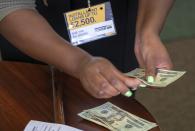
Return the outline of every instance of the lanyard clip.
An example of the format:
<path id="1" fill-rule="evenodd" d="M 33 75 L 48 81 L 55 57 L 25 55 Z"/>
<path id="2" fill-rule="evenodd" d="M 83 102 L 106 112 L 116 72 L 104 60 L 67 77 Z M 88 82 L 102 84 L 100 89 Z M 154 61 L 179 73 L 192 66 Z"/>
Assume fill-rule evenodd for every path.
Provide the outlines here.
<path id="1" fill-rule="evenodd" d="M 87 11 L 91 11 L 90 7 L 91 9 L 91 0 L 88 0 L 88 6 L 89 10 Z"/>

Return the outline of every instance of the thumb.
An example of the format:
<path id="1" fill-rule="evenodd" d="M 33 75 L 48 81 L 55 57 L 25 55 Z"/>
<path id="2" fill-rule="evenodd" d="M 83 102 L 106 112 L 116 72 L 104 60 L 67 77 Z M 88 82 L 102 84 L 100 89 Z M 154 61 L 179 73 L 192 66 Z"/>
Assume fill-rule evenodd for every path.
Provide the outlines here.
<path id="1" fill-rule="evenodd" d="M 147 65 L 146 68 L 146 79 L 148 83 L 154 83 L 155 82 L 156 70 L 155 66 Z"/>
<path id="2" fill-rule="evenodd" d="M 119 72 L 118 73 L 118 78 L 129 88 L 135 89 L 136 88 L 141 84 L 141 81 L 135 78 L 131 78 L 126 76 L 123 74 Z"/>

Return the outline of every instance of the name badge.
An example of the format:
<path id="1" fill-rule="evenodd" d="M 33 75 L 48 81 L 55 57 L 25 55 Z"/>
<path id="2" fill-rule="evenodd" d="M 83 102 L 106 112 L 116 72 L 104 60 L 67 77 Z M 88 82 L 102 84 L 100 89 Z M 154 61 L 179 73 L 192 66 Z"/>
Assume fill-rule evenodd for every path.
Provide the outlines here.
<path id="1" fill-rule="evenodd" d="M 105 2 L 107 3 L 97 4 L 99 5 L 92 6 L 89 8 L 85 8 L 69 12 L 65 13 L 64 14 L 65 19 L 68 30 L 70 40 L 71 40 L 72 45 L 76 46 L 79 45 L 96 40 L 111 36 L 116 35 L 116 31 L 114 23 L 112 10 L 110 2 Z"/>

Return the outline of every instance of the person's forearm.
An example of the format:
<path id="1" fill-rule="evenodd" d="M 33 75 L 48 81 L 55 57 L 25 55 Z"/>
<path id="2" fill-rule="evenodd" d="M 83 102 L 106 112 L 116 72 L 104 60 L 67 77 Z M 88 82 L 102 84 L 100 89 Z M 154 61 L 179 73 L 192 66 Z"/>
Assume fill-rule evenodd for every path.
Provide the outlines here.
<path id="1" fill-rule="evenodd" d="M 22 51 L 34 58 L 49 64 L 51 64 L 57 67 L 74 76 L 76 76 L 77 71 L 78 67 L 79 66 L 86 60 L 91 57 L 89 54 L 82 50 L 76 47 L 71 46 L 68 42 L 63 39 L 57 34 L 56 34 L 44 18 L 37 13 L 36 11 L 32 10 L 22 9 L 24 10 L 19 10 L 12 13 L 3 19 L 0 23 L 0 33 L 11 42 L 11 43 Z"/>
<path id="2" fill-rule="evenodd" d="M 168 13 L 172 6 L 174 2 L 174 0 L 139 0 L 139 4 L 138 11 L 136 27 L 136 33 L 139 37 L 140 36 L 147 34 L 145 35 L 152 33 L 156 35 L 159 35 L 161 31 Z"/>

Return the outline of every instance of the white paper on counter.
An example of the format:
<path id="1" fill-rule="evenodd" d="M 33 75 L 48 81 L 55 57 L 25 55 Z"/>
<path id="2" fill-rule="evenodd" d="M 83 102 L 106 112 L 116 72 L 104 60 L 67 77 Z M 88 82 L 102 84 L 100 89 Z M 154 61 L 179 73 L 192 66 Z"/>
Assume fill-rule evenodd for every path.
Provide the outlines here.
<path id="1" fill-rule="evenodd" d="M 31 120 L 27 125 L 24 130 L 25 131 L 82 131 L 82 130 L 69 126 L 61 124 L 52 123 L 44 122 L 39 121 Z"/>

